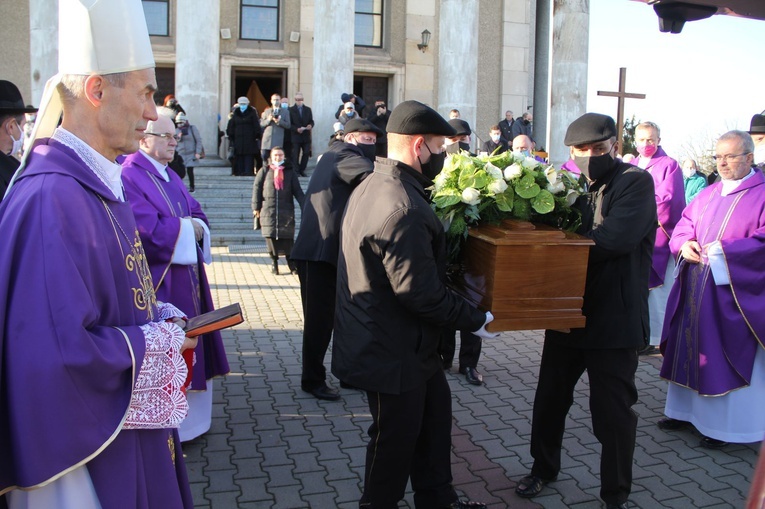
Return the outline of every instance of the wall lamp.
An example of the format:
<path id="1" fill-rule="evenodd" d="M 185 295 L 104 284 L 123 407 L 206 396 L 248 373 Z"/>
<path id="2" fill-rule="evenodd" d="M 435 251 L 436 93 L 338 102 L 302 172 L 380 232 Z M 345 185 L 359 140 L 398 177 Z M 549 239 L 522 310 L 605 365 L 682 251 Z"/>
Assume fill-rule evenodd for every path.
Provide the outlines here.
<path id="1" fill-rule="evenodd" d="M 428 48 L 431 35 L 431 32 L 430 32 L 426 29 L 421 33 L 422 41 L 420 44 L 417 44 L 418 49 L 419 49 L 424 53 L 427 48 Z"/>

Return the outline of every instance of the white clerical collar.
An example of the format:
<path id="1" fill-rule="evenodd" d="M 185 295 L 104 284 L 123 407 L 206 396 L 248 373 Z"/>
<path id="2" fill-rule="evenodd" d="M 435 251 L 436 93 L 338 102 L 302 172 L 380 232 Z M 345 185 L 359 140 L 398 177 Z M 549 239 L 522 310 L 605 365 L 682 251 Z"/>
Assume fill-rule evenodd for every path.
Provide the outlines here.
<path id="1" fill-rule="evenodd" d="M 726 196 L 736 190 L 744 181 L 748 179 L 754 175 L 754 169 L 750 169 L 750 171 L 747 175 L 740 179 L 736 180 L 721 180 L 722 183 L 721 196 Z"/>
<path id="2" fill-rule="evenodd" d="M 108 188 L 112 191 L 115 197 L 120 201 L 124 201 L 124 193 L 121 178 L 121 165 L 110 161 L 75 135 L 63 128 L 59 126 L 54 132 L 51 138 L 63 144 L 73 150 Z"/>
<path id="3" fill-rule="evenodd" d="M 169 182 L 170 178 L 167 172 L 167 165 L 164 165 L 156 160 L 144 151 L 141 149 L 142 154 L 148 159 L 157 170 L 162 178 L 167 182 Z"/>

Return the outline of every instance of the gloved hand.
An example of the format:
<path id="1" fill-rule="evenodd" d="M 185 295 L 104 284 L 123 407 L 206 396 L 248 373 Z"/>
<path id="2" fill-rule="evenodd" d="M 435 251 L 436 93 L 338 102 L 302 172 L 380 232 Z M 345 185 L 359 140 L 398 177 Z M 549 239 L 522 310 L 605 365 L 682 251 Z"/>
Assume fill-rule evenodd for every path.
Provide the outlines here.
<path id="1" fill-rule="evenodd" d="M 490 311 L 486 311 L 486 320 L 482 326 L 476 331 L 471 333 L 482 338 L 491 339 L 497 337 L 500 333 L 486 331 L 486 325 L 495 320 L 493 315 Z"/>

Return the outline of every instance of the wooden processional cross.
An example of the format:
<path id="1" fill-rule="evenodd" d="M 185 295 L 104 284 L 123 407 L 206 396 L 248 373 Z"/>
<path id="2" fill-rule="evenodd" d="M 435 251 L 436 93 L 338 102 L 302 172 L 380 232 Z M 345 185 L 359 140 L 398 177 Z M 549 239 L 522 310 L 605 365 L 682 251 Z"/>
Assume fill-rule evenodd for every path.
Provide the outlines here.
<path id="1" fill-rule="evenodd" d="M 616 97 L 618 98 L 616 127 L 617 125 L 617 141 L 619 144 L 619 153 L 622 154 L 624 118 L 624 106 L 625 98 L 638 99 L 645 99 L 646 95 L 644 94 L 632 93 L 626 93 L 626 68 L 620 68 L 619 81 L 619 88 L 618 92 L 597 91 L 597 95 L 601 96 Z"/>

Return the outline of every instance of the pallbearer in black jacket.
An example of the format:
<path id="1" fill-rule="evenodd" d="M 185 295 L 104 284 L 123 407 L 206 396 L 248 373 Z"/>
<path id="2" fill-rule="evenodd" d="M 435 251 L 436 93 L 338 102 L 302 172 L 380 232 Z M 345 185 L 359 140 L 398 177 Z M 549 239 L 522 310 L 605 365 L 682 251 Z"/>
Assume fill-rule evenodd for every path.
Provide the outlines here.
<path id="1" fill-rule="evenodd" d="M 657 220 L 653 181 L 648 173 L 613 158 L 618 151 L 615 124 L 612 117 L 588 112 L 568 127 L 565 142 L 589 186 L 588 192 L 580 197 L 577 203 L 582 212 L 582 225 L 579 232 L 596 242 L 590 251 L 583 304 L 586 326 L 569 332 L 546 331 L 532 421 L 531 454 L 535 458 L 531 473 L 520 481 L 516 491 L 518 495 L 529 498 L 537 495 L 546 483 L 556 478 L 560 469 L 560 459 L 566 416 L 573 401 L 574 387 L 586 369 L 590 384 L 590 406 L 594 434 L 602 446 L 601 473 L 601 497 L 609 508 L 624 508 L 631 489 L 632 465 L 637 419 L 631 407 L 638 400 L 634 380 L 638 359 L 637 351 L 646 345 L 649 337 L 648 298 L 648 281 Z"/>

